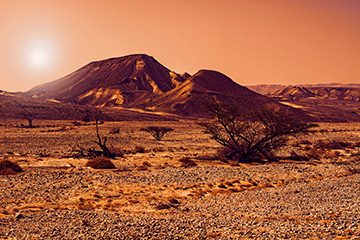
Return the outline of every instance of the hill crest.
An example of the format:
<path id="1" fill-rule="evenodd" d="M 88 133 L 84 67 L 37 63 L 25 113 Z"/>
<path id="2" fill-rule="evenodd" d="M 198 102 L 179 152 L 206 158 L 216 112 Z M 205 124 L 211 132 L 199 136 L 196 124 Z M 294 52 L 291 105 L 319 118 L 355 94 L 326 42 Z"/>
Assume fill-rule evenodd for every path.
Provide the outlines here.
<path id="1" fill-rule="evenodd" d="M 284 106 L 269 98 L 254 92 L 238 84 L 228 77 L 219 72 L 211 70 L 200 70 L 192 76 L 186 73 L 179 74 L 166 68 L 153 58 L 145 54 L 135 54 L 117 58 L 113 58 L 92 62 L 70 74 L 57 80 L 35 87 L 24 94 L 26 96 L 43 100 L 48 100 L 66 103 L 72 103 L 91 106 L 129 108 L 155 112 L 164 112 L 183 116 L 202 117 L 206 115 L 200 105 L 204 101 L 234 101 L 240 103 L 244 111 L 261 106 L 263 104 L 289 109 L 289 107 Z"/>

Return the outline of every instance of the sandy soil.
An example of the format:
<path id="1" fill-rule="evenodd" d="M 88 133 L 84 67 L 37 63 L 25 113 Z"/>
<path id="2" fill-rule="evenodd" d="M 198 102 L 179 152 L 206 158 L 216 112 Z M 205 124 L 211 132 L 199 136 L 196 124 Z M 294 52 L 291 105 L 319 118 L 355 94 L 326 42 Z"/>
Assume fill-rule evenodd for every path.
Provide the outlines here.
<path id="1" fill-rule="evenodd" d="M 209 160 L 219 146 L 200 130 L 194 121 L 160 122 L 107 122 L 99 127 L 101 135 L 108 137 L 108 143 L 114 148 L 126 150 L 126 157 L 113 160 L 117 169 L 97 170 L 86 167 L 87 158 L 73 158 L 72 149 L 77 145 L 96 148 L 95 125 L 79 125 L 70 121 L 38 121 L 33 123 L 39 127 L 32 129 L 18 127 L 21 122 L 7 120 L 1 126 L 0 154 L 2 158 L 17 162 L 26 172 L 15 175 L 0 176 L 0 239 L 173 239 L 356 239 L 360 238 L 360 215 L 359 211 L 360 179 L 360 123 L 321 124 L 315 133 L 297 138 L 279 152 L 283 158 L 280 162 L 261 164 L 242 164 L 235 166 L 216 160 Z M 302 154 L 314 150 L 318 140 L 345 142 L 353 144 L 339 148 L 318 150 L 317 157 L 306 161 L 298 161 L 286 159 L 292 151 Z M 139 128 L 151 125 L 171 126 L 175 131 L 168 133 L 161 142 L 157 141 Z M 185 157 L 194 160 L 198 166 L 186 168 L 181 166 L 180 159 Z M 135 152 L 136 147 L 145 148 L 145 153 Z M 115 129 L 121 133 L 110 133 Z"/>

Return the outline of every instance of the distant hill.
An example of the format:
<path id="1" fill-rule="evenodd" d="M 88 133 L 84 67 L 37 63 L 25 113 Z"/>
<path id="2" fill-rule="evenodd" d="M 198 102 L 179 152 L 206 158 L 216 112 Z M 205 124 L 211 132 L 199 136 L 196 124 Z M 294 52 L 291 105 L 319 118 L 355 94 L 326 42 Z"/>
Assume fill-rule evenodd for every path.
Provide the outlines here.
<path id="1" fill-rule="evenodd" d="M 308 87 L 308 88 L 300 86 L 292 86 L 279 90 L 267 95 L 275 98 L 288 99 L 292 99 L 297 100 L 295 99 L 314 98 L 321 98 L 331 100 L 341 100 L 360 101 L 360 88 L 338 87 Z"/>
<path id="2" fill-rule="evenodd" d="M 0 95 L 0 119 L 25 119 L 23 115 L 27 112 L 32 114 L 36 120 L 42 119 L 49 120 L 79 120 L 92 121 L 94 120 L 93 116 L 97 114 L 100 110 L 102 120 L 111 121 L 136 120 L 171 120 L 176 119 L 176 117 L 170 116 L 165 116 L 157 115 L 124 109 L 117 109 L 104 107 L 100 108 L 99 107 L 79 105 L 68 103 L 61 103 L 29 98 L 23 97 L 18 95 L 12 96 Z"/>
<path id="3" fill-rule="evenodd" d="M 286 88 L 288 86 L 282 85 L 265 84 L 261 84 L 259 85 L 251 85 L 245 86 L 248 88 L 254 91 L 263 95 L 266 95 L 274 92 L 278 90 Z"/>
<path id="4" fill-rule="evenodd" d="M 35 99 L 53 101 L 64 103 L 73 103 L 83 105 L 144 110 L 153 113 L 163 112 L 182 116 L 197 117 L 206 117 L 207 113 L 201 108 L 202 102 L 215 100 L 236 102 L 245 113 L 250 109 L 266 105 L 292 112 L 303 118 L 308 118 L 302 111 L 282 105 L 268 97 L 263 96 L 239 85 L 223 74 L 215 71 L 207 70 L 201 70 L 192 76 L 188 74 L 178 74 L 163 66 L 152 57 L 144 54 L 137 54 L 118 58 L 114 58 L 101 61 L 93 62 L 62 78 L 33 88 L 24 95 Z"/>
<path id="5" fill-rule="evenodd" d="M 314 87 L 291 86 L 281 89 L 267 95 L 283 104 L 286 104 L 301 109 L 311 116 L 318 118 L 323 121 L 339 121 L 343 122 L 360 121 L 360 88 L 355 87 L 358 85 L 341 85 L 343 87 L 333 87 L 334 83 L 329 86 L 325 85 Z"/>
<path id="6" fill-rule="evenodd" d="M 294 86 L 292 85 L 286 86 L 288 85 L 283 85 L 267 84 L 253 85 L 245 86 L 248 88 L 263 95 L 267 95 L 277 91 L 280 90 L 290 87 L 297 87 L 314 88 L 318 88 L 316 87 L 323 88 L 360 88 L 360 84 L 347 84 L 335 83 L 332 83 L 328 84 L 310 84 L 298 85 Z"/>
<path id="7" fill-rule="evenodd" d="M 192 76 L 186 73 L 180 74 L 170 70 L 161 64 L 152 57 L 145 54 L 136 54 L 122 57 L 93 62 L 60 79 L 44 84 L 35 87 L 29 91 L 22 93 L 13 93 L 0 92 L 0 109 L 3 113 L 2 116 L 21 117 L 21 108 L 17 101 L 36 112 L 37 116 L 44 119 L 81 119 L 94 112 L 101 110 L 107 120 L 167 120 L 183 118 L 206 118 L 210 115 L 202 108 L 203 102 L 214 101 L 223 101 L 236 104 L 243 114 L 248 114 L 250 110 L 265 106 L 269 106 L 280 111 L 289 113 L 299 118 L 311 121 L 360 121 L 359 89 L 360 84 L 342 85 L 337 84 L 300 86 L 266 85 L 250 86 L 253 90 L 238 84 L 222 73 L 210 70 L 201 70 Z M 266 92 L 267 96 L 260 95 Z"/>

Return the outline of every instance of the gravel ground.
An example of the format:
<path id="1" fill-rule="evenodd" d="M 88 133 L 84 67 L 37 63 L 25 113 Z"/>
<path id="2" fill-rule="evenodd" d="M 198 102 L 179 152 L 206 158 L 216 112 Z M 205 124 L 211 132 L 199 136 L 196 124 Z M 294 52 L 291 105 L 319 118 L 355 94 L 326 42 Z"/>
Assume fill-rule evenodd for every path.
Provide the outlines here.
<path id="1" fill-rule="evenodd" d="M 0 151 L 3 157 L 19 163 L 26 172 L 15 175 L 0 176 L 0 239 L 360 239 L 360 215 L 359 211 L 360 199 L 360 158 L 355 149 L 334 150 L 331 158 L 303 161 L 283 160 L 277 163 L 257 164 L 244 164 L 233 166 L 216 161 L 197 160 L 199 156 L 213 153 L 217 146 L 199 133 L 195 126 L 186 122 L 175 124 L 180 130 L 170 135 L 168 140 L 159 143 L 136 131 L 141 123 L 135 123 L 126 128 L 127 134 L 132 134 L 125 147 L 129 149 L 137 144 L 150 149 L 145 153 L 134 153 L 113 161 L 117 169 L 113 170 L 96 170 L 85 167 L 86 159 L 76 159 L 63 156 L 69 153 L 69 143 L 75 136 L 85 142 L 90 140 L 92 125 L 63 132 L 44 132 L 44 128 L 37 129 L 23 137 L 23 129 L 17 129 L 11 134 L 11 126 L 4 126 L 0 129 L 6 138 L 0 145 Z M 350 131 L 346 129 L 356 129 L 351 125 L 337 124 L 322 127 L 332 130 L 318 132 L 314 139 L 343 139 L 359 141 L 359 131 Z M 181 167 L 178 159 L 185 156 L 194 159 L 198 166 L 187 168 Z M 106 130 L 124 123 L 106 125 Z M 49 148 L 44 145 L 48 138 L 53 145 Z M 9 145 L 13 152 L 7 153 Z M 33 146 L 28 143 L 35 139 Z M 110 140 L 114 140 L 117 136 L 112 136 Z"/>
<path id="2" fill-rule="evenodd" d="M 332 169 L 322 172 L 322 178 L 310 180 L 307 174 L 290 179 L 280 185 L 274 184 L 283 179 L 283 173 L 287 168 L 287 174 L 300 170 L 301 174 L 310 164 L 282 164 L 260 165 L 234 168 L 222 167 L 169 168 L 150 171 L 109 172 L 84 170 L 80 171 L 71 171 L 55 169 L 36 169 L 17 175 L 1 176 L 1 189 L 8 189 L 1 192 L 3 214 L 0 220 L 0 236 L 5 239 L 139 239 L 204 239 L 208 238 L 227 239 L 251 238 L 262 239 L 331 239 L 342 236 L 347 238 L 360 236 L 360 215 L 359 211 L 360 177 L 358 173 L 352 174 L 348 172 L 349 166 L 325 164 L 310 165 L 319 172 L 323 169 Z M 86 196 L 93 193 L 95 184 L 101 182 L 101 186 L 117 184 L 136 187 L 142 186 L 166 186 L 159 189 L 162 194 L 154 193 L 155 201 L 141 199 L 140 203 L 128 201 L 136 195 L 150 195 L 150 190 L 127 192 L 100 190 L 96 188 L 100 198 L 123 199 L 128 203 L 111 210 L 96 206 L 90 209 L 80 209 L 77 200 L 72 204 L 66 203 L 73 195 Z M 204 195 L 181 195 L 182 188 L 193 183 L 192 191 L 206 191 L 205 184 L 229 182 L 235 178 L 252 183 L 237 192 L 221 192 L 214 194 L 208 192 Z M 278 173 L 265 186 L 263 174 L 269 171 Z M 171 198 L 163 192 L 173 191 Z M 214 185 L 213 192 L 222 188 Z M 174 185 L 181 188 L 176 192 Z M 353 167 L 358 167 L 358 163 L 353 163 Z M 239 185 L 232 183 L 232 188 Z"/>

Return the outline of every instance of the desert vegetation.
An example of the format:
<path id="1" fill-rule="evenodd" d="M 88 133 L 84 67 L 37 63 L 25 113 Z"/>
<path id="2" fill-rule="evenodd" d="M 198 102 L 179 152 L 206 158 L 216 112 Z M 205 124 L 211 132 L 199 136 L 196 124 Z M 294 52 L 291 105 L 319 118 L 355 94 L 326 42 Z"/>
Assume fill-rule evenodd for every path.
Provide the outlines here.
<path id="1" fill-rule="evenodd" d="M 109 158 L 101 157 L 95 157 L 95 158 L 88 160 L 85 166 L 90 167 L 96 169 L 115 169 L 115 167 L 111 160 Z"/>
<path id="2" fill-rule="evenodd" d="M 18 173 L 23 172 L 23 170 L 17 163 L 7 160 L 1 160 L 0 163 L 0 175 L 6 175 Z"/>
<path id="3" fill-rule="evenodd" d="M 262 107 L 255 109 L 245 114 L 240 111 L 236 104 L 209 102 L 204 106 L 213 116 L 215 120 L 204 122 L 198 124 L 203 127 L 205 133 L 210 134 L 211 139 L 213 139 L 224 147 L 221 152 L 224 157 L 239 162 L 248 162 L 257 161 L 265 159 L 271 160 L 275 159 L 274 153 L 288 142 L 289 138 L 297 135 L 306 133 L 317 124 L 308 123 L 297 119 L 289 115 L 270 108 Z"/>
<path id="4" fill-rule="evenodd" d="M 156 140 L 159 141 L 161 141 L 165 134 L 169 132 L 174 131 L 174 129 L 169 127 L 157 126 L 147 126 L 149 127 L 139 129 L 142 131 L 147 132 Z"/>

